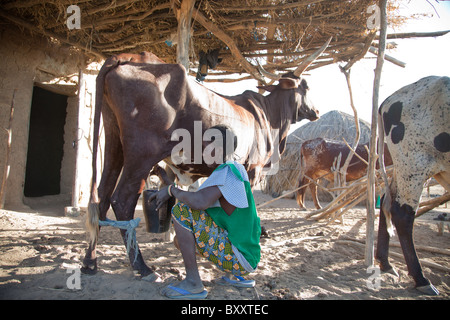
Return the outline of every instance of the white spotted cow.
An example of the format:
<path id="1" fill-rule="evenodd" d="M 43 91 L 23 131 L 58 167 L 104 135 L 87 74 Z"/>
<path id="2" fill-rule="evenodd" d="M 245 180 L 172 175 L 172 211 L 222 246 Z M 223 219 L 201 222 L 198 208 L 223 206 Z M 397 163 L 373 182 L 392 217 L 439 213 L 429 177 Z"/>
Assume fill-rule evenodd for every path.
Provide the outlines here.
<path id="1" fill-rule="evenodd" d="M 416 211 L 418 207 L 424 183 L 429 177 L 434 177 L 446 190 L 450 191 L 450 77 L 429 76 L 402 88 L 394 93 L 383 102 L 379 109 L 379 115 L 378 128 L 380 135 L 378 146 L 383 145 L 382 141 L 385 139 L 393 161 L 394 173 L 391 184 L 387 187 L 381 207 L 376 258 L 379 262 L 381 271 L 396 273 L 388 262 L 389 236 L 393 234 L 393 224 L 397 231 L 409 274 L 413 277 L 417 289 L 423 293 L 430 295 L 439 295 L 438 290 L 424 277 L 420 263 L 415 250 L 413 239 L 413 225 Z M 381 158 L 383 150 L 379 150 Z"/>

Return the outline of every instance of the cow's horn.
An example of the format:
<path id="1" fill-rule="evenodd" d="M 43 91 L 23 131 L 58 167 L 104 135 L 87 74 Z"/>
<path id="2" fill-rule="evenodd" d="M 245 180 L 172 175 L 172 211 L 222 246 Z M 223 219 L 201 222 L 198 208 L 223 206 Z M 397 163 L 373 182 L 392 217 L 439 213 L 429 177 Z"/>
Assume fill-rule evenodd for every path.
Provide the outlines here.
<path id="1" fill-rule="evenodd" d="M 270 79 L 275 80 L 279 80 L 281 77 L 281 75 L 276 75 L 278 74 L 271 73 L 267 71 L 260 65 L 259 61 L 257 61 L 258 65 L 258 69 L 260 73 L 260 74 Z"/>
<path id="2" fill-rule="evenodd" d="M 311 65 L 314 60 L 318 58 L 325 50 L 328 46 L 332 39 L 332 37 L 330 37 L 324 45 L 319 49 L 304 60 L 297 68 L 294 72 L 294 75 L 298 77 L 305 71 L 307 67 Z"/>

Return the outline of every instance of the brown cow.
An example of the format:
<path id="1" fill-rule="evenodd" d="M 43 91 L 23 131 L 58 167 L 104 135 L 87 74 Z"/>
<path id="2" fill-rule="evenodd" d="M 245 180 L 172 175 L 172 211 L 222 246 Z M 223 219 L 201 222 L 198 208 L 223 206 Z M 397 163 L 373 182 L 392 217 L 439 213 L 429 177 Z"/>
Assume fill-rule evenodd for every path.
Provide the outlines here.
<path id="1" fill-rule="evenodd" d="M 316 138 L 303 143 L 301 149 L 301 173 L 298 187 L 302 187 L 310 182 L 309 178 L 316 182 L 322 177 L 328 181 L 334 184 L 334 175 L 331 169 L 335 160 L 341 153 L 341 166 L 343 165 L 350 151 L 348 147 L 344 142 L 331 140 L 320 138 Z M 347 182 L 356 180 L 364 176 L 367 171 L 367 165 L 356 156 L 354 155 L 351 160 L 347 170 L 346 179 Z M 322 209 L 317 196 L 317 185 L 311 182 L 309 186 L 316 209 Z M 306 187 L 298 190 L 296 196 L 297 202 L 301 209 L 306 209 L 304 205 L 304 199 Z M 355 151 L 362 158 L 367 161 L 368 155 L 365 146 L 369 147 L 367 143 L 366 145 L 358 145 Z M 385 163 L 387 166 L 393 164 L 387 149 L 386 150 Z"/>
<path id="2" fill-rule="evenodd" d="M 83 264 L 83 272 L 94 273 L 97 268 L 95 249 L 98 236 L 99 220 L 105 220 L 107 211 L 111 204 L 118 221 L 133 220 L 135 207 L 149 172 L 161 160 L 165 160 L 181 182 L 191 183 L 192 179 L 185 179 L 186 174 L 196 178 L 210 175 L 211 170 L 202 159 L 203 146 L 201 139 L 205 131 L 216 125 L 225 125 L 231 128 L 239 138 L 235 156 L 245 167 L 253 184 L 259 180 L 272 154 L 282 153 L 290 124 L 303 119 L 316 120 L 319 114 L 309 103 L 307 96 L 308 84 L 299 77 L 310 63 L 301 65 L 293 72 L 288 72 L 276 85 L 261 87 L 271 93 L 266 96 L 250 91 L 231 97 L 225 97 L 211 91 L 188 77 L 183 66 L 176 64 L 122 62 L 114 57 L 106 61 L 97 78 L 97 90 L 94 125 L 93 158 L 93 176 L 87 223 L 91 239 Z M 96 159 L 100 114 L 102 112 L 105 130 L 105 163 L 98 191 L 96 185 Z M 151 274 L 151 269 L 147 267 L 137 246 L 129 251 L 131 266 L 143 276 Z M 178 155 L 177 148 L 181 136 L 189 141 L 193 155 L 180 162 L 175 161 Z M 329 41 L 313 55 L 321 55 Z M 122 238 L 127 242 L 126 232 L 122 231 Z"/>

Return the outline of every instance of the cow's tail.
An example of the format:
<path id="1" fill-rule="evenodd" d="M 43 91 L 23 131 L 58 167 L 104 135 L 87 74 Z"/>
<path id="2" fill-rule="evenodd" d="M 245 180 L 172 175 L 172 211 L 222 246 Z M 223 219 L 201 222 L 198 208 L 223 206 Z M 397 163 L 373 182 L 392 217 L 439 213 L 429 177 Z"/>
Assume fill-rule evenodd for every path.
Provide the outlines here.
<path id="1" fill-rule="evenodd" d="M 90 195 L 86 222 L 86 226 L 89 236 L 89 240 L 92 246 L 97 242 L 99 231 L 99 215 L 100 217 L 99 203 L 97 187 L 97 155 L 99 138 L 99 134 L 101 111 L 103 103 L 104 86 L 106 74 L 120 63 L 116 56 L 114 56 L 107 59 L 100 70 L 96 80 L 96 94 L 94 118 L 94 124 L 92 156 L 92 175 Z"/>
<path id="2" fill-rule="evenodd" d="M 382 118 L 382 114 L 378 114 L 378 134 L 379 132 L 378 141 L 378 151 L 379 159 L 378 157 L 379 166 L 385 186 L 385 193 L 381 208 L 386 218 L 386 222 L 387 230 L 390 236 L 394 236 L 394 228 L 392 223 L 391 214 L 390 209 L 391 211 L 392 197 L 388 179 L 385 166 L 384 157 L 384 127 Z"/>

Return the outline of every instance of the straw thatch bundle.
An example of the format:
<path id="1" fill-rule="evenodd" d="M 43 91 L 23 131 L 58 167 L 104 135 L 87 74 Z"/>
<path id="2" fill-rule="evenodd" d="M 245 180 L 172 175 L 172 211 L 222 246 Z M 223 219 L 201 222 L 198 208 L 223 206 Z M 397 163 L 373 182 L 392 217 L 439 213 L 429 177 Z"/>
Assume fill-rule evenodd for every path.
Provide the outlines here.
<path id="1" fill-rule="evenodd" d="M 330 139 L 342 141 L 343 138 L 350 143 L 354 142 L 356 131 L 354 117 L 343 112 L 337 111 L 330 111 L 322 116 L 320 119 L 314 122 L 310 122 L 297 129 L 288 136 L 287 141 L 286 149 L 280 159 L 278 174 L 267 176 L 263 185 L 263 192 L 271 194 L 275 196 L 282 194 L 284 191 L 288 191 L 297 188 L 300 174 L 300 150 L 303 142 L 320 137 Z M 368 143 L 370 139 L 370 124 L 363 120 L 359 120 L 360 126 L 360 144 Z M 331 196 L 318 189 L 318 195 L 320 200 L 327 201 L 331 201 Z M 309 191 L 305 194 L 309 197 Z M 342 164 L 345 160 L 346 159 L 342 159 Z"/>
<path id="2" fill-rule="evenodd" d="M 358 57 L 362 58 L 370 45 L 377 47 L 374 31 L 368 28 L 367 23 L 374 14 L 367 8 L 377 4 L 377 0 L 353 0 L 349 1 L 333 0 L 322 1 L 312 0 L 203 0 L 194 2 L 191 27 L 191 40 L 189 52 L 191 67 L 198 67 L 199 53 L 219 49 L 222 61 L 213 72 L 220 77 L 231 74 L 251 74 L 247 77 L 259 78 L 255 61 L 260 60 L 266 70 L 272 72 L 285 72 L 294 67 L 333 36 L 332 42 L 321 57 L 308 68 L 311 69 L 342 61 L 346 62 Z M 22 0 L 5 0 L 0 2 L 0 16 L 3 20 L 0 30 L 12 24 L 34 35 L 42 35 L 50 39 L 55 44 L 70 45 L 90 55 L 94 54 L 96 60 L 123 52 L 133 52 L 150 51 L 170 64 L 176 61 L 176 46 L 178 27 L 177 16 L 181 7 L 181 0 L 100 0 L 96 1 L 76 0 Z M 407 18 L 398 15 L 397 10 L 401 0 L 389 2 L 388 17 L 390 25 L 401 25 Z M 80 28 L 69 28 L 67 21 L 75 16 L 68 6 L 79 7 Z"/>

